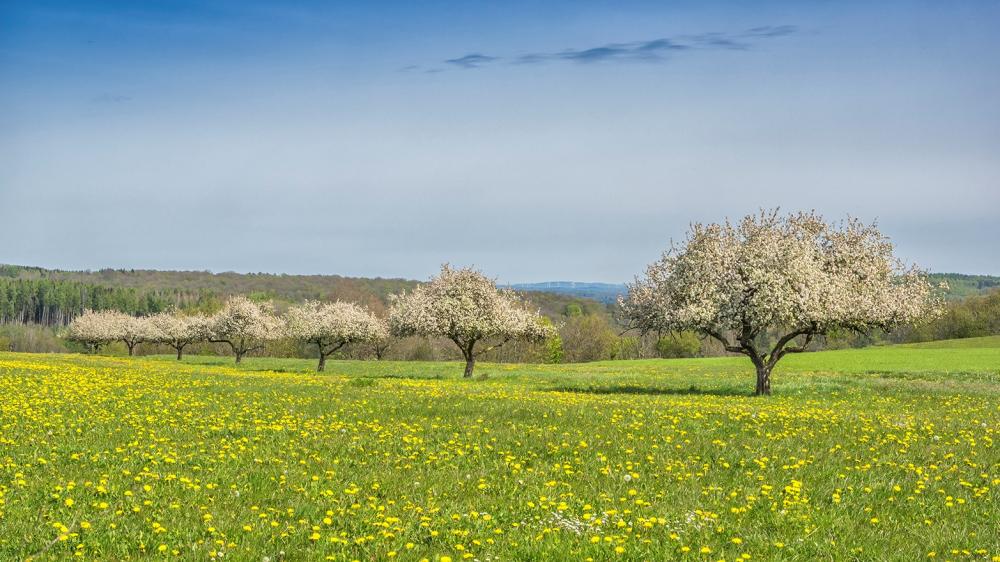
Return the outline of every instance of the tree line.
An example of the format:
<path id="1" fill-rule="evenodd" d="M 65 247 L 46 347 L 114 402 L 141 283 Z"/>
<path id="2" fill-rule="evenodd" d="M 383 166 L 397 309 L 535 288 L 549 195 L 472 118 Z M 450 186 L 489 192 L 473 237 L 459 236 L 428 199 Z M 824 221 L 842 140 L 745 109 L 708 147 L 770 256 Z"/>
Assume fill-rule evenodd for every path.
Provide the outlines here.
<path id="1" fill-rule="evenodd" d="M 465 376 L 472 377 L 476 357 L 517 340 L 540 342 L 557 335 L 551 323 L 534 311 L 513 291 L 498 288 L 493 280 L 470 268 L 453 269 L 445 265 L 438 276 L 409 292 L 392 295 L 388 319 L 379 318 L 363 305 L 342 301 L 326 302 L 308 301 L 290 308 L 282 315 L 277 314 L 271 302 L 253 300 L 245 296 L 232 296 L 217 313 L 208 316 L 170 311 L 144 316 L 136 316 L 117 311 L 86 311 L 69 324 L 66 337 L 82 344 L 94 352 L 113 342 L 124 342 L 131 357 L 140 343 L 166 344 L 176 350 L 178 360 L 182 360 L 184 348 L 199 341 L 228 345 L 238 365 L 248 353 L 263 351 L 268 343 L 283 339 L 295 340 L 312 346 L 318 357 L 317 371 L 323 371 L 328 357 L 348 344 L 370 344 L 378 355 L 389 343 L 389 338 L 413 336 L 443 338 L 455 343 L 466 361 Z"/>
<path id="2" fill-rule="evenodd" d="M 774 210 L 747 216 L 737 223 L 693 224 L 685 240 L 669 249 L 629 286 L 628 295 L 618 300 L 620 322 L 641 336 L 672 334 L 679 345 L 691 336 L 715 341 L 725 352 L 746 355 L 756 370 L 756 395 L 770 395 L 772 369 L 786 355 L 809 351 L 816 340 L 844 331 L 867 335 L 877 331 L 888 333 L 943 315 L 943 288 L 933 285 L 926 273 L 895 258 L 892 242 L 874 226 L 853 219 L 833 224 L 812 211 L 783 215 Z M 95 349 L 111 341 L 122 341 L 131 353 L 144 340 L 173 345 L 181 359 L 183 347 L 200 340 L 228 345 L 238 364 L 247 353 L 262 349 L 270 342 L 284 337 L 312 345 L 318 357 L 317 370 L 323 370 L 328 356 L 348 344 L 386 342 L 391 337 L 437 338 L 452 342 L 465 360 L 464 377 L 472 377 L 477 358 L 517 340 L 561 346 L 561 337 L 555 326 L 510 289 L 499 288 L 494 280 L 471 268 L 454 269 L 446 265 L 426 283 L 389 297 L 389 312 L 384 320 L 359 303 L 310 301 L 294 306 L 279 318 L 272 304 L 235 295 L 213 316 L 166 313 L 143 317 L 114 312 L 87 312 L 70 322 L 68 337 Z"/>
<path id="3" fill-rule="evenodd" d="M 217 296 L 203 292 L 180 289 L 163 289 L 151 290 L 128 287 L 112 287 L 68 280 L 8 278 L 0 277 L 0 324 L 33 324 L 45 326 L 67 326 L 77 316 L 88 310 L 114 310 L 133 315 L 149 315 L 174 308 L 191 309 L 204 309 L 216 306 L 219 300 Z"/>

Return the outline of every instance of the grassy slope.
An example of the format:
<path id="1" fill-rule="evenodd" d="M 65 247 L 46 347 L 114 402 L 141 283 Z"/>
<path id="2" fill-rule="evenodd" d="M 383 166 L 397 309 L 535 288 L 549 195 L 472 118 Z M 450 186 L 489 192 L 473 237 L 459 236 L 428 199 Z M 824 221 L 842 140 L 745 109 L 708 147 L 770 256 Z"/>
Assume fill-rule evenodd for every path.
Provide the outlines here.
<path id="1" fill-rule="evenodd" d="M 392 553 L 402 560 L 486 559 L 735 560 L 747 553 L 755 560 L 912 560 L 967 551 L 971 560 L 1000 556 L 996 489 L 1000 484 L 1000 458 L 994 445 L 1000 426 L 1000 347 L 960 348 L 901 346 L 797 355 L 784 362 L 771 399 L 744 396 L 753 385 L 748 364 L 741 358 L 612 362 L 553 366 L 484 364 L 488 380 L 462 380 L 457 363 L 335 362 L 319 377 L 304 360 L 252 359 L 236 371 L 228 358 L 194 357 L 184 360 L 0 353 L 0 559 L 16 559 L 47 549 L 40 558 L 67 559 L 77 550 L 100 559 L 133 559 L 156 555 L 203 561 L 219 551 L 236 560 L 386 559 Z"/>

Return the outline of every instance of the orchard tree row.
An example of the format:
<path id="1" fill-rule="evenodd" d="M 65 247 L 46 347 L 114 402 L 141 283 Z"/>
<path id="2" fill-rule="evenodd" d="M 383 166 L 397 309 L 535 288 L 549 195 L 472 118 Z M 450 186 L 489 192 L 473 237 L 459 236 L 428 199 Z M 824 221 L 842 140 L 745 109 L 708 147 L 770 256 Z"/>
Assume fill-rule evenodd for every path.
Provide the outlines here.
<path id="1" fill-rule="evenodd" d="M 123 342 L 132 356 L 137 345 L 144 342 L 169 345 L 181 360 L 185 347 L 197 342 L 225 343 L 229 346 L 238 365 L 248 353 L 263 350 L 268 342 L 289 338 L 314 346 L 318 359 L 317 370 L 322 371 L 329 356 L 348 344 L 363 343 L 382 345 L 391 337 L 421 336 L 446 338 L 457 346 L 466 362 L 465 376 L 472 376 L 476 357 L 516 340 L 539 342 L 555 334 L 554 327 L 510 290 L 497 288 L 496 283 L 472 268 L 454 269 L 444 265 L 439 275 L 410 292 L 392 296 L 388 319 L 381 319 L 362 305 L 340 301 L 325 303 L 310 301 L 292 307 L 282 316 L 276 314 L 272 303 L 255 301 L 243 296 L 233 296 L 214 315 L 188 314 L 173 311 L 144 316 L 136 316 L 114 311 L 87 311 L 70 322 L 66 337 L 95 351 L 112 342 Z"/>
<path id="2" fill-rule="evenodd" d="M 756 371 L 756 394 L 770 394 L 773 367 L 786 355 L 806 351 L 820 337 L 845 331 L 867 334 L 890 331 L 935 317 L 941 310 L 941 297 L 924 272 L 895 258 L 891 242 L 874 226 L 851 220 L 832 224 L 813 212 L 782 215 L 776 210 L 748 216 L 738 223 L 693 224 L 685 241 L 669 250 L 629 287 L 629 294 L 618 302 L 621 324 L 642 334 L 694 334 L 717 341 L 726 352 L 748 356 Z M 358 304 L 305 302 L 278 318 L 270 304 L 234 296 L 213 317 L 187 316 L 170 313 L 139 317 L 110 312 L 84 314 L 70 325 L 69 336 L 94 348 L 111 341 L 123 341 L 131 352 L 139 341 L 166 343 L 177 350 L 179 359 L 184 347 L 197 340 L 229 344 L 238 363 L 249 352 L 263 348 L 267 341 L 287 337 L 316 346 L 321 371 L 328 356 L 349 343 L 382 341 L 392 337 L 422 336 L 448 339 L 459 349 L 465 362 L 465 377 L 472 375 L 477 357 L 515 340 L 542 341 L 555 335 L 556 329 L 512 291 L 498 288 L 493 280 L 472 269 L 453 269 L 446 265 L 429 282 L 391 297 L 388 318 L 385 322 Z"/>

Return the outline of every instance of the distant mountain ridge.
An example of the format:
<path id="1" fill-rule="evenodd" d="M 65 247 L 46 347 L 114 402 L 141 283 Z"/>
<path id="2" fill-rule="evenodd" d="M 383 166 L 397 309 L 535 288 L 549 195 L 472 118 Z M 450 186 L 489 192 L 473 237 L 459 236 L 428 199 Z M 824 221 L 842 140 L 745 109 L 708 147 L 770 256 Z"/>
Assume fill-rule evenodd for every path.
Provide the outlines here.
<path id="1" fill-rule="evenodd" d="M 517 291 L 526 292 L 543 292 L 559 294 L 580 298 L 586 298 L 607 304 L 613 304 L 619 296 L 627 294 L 627 288 L 625 284 L 602 283 L 596 282 L 554 281 L 548 282 L 510 284 L 509 287 Z"/>

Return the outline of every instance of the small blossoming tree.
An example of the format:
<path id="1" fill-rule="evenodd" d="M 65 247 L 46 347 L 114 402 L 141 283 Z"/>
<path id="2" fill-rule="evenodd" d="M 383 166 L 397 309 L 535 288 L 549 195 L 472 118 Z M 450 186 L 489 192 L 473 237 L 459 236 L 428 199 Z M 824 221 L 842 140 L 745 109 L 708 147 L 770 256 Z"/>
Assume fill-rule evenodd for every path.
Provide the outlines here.
<path id="1" fill-rule="evenodd" d="M 416 335 L 447 338 L 458 346 L 466 362 L 464 377 L 472 377 L 476 357 L 513 340 L 543 341 L 553 330 L 551 325 L 543 325 L 539 314 L 528 310 L 518 295 L 510 290 L 498 289 L 493 281 L 472 268 L 454 269 L 445 264 L 438 275 L 432 278 L 429 283 L 419 286 L 411 292 L 391 297 L 389 324 L 393 335 L 399 337 Z M 487 342 L 488 347 L 476 351 L 479 342 Z"/>
<path id="2" fill-rule="evenodd" d="M 346 302 L 321 303 L 313 301 L 308 301 L 300 305 L 289 309 L 285 316 L 287 333 L 289 337 L 317 346 L 319 359 L 317 371 L 324 371 L 327 357 L 349 343 L 374 343 L 388 337 L 388 329 L 384 322 L 359 305 Z"/>
<path id="3" fill-rule="evenodd" d="M 67 328 L 66 338 L 83 344 L 91 351 L 95 353 L 102 347 L 118 339 L 118 331 L 111 312 L 86 310 L 84 313 L 74 318 Z"/>
<path id="4" fill-rule="evenodd" d="M 232 296 L 226 303 L 221 310 L 210 318 L 208 324 L 208 341 L 215 343 L 225 343 L 229 345 L 235 357 L 235 363 L 239 364 L 246 354 L 264 348 L 265 342 L 280 339 L 285 334 L 281 320 L 275 316 L 272 303 L 257 303 L 244 296 Z"/>
<path id="5" fill-rule="evenodd" d="M 637 279 L 619 304 L 626 323 L 644 333 L 691 330 L 720 341 L 727 351 L 747 355 L 755 366 L 757 376 L 756 395 L 771 394 L 771 370 L 786 354 L 805 351 L 815 337 L 839 328 L 865 333 L 875 329 L 888 330 L 923 319 L 938 309 L 940 303 L 925 275 L 914 267 L 907 268 L 894 256 L 892 243 L 873 225 L 865 225 L 854 219 L 832 225 L 813 212 L 782 216 L 775 210 L 745 217 L 739 224 L 693 224 L 685 242 L 667 251 L 660 260 L 648 266 L 645 277 Z"/>
<path id="6" fill-rule="evenodd" d="M 177 312 L 163 312 L 149 317 L 149 322 L 153 329 L 155 342 L 168 345 L 176 351 L 178 361 L 182 359 L 183 350 L 190 344 L 207 339 L 209 335 L 209 319 L 202 315 L 184 315 Z"/>
<path id="7" fill-rule="evenodd" d="M 156 330 L 150 322 L 148 317 L 133 316 L 125 313 L 114 311 L 109 311 L 104 314 L 108 314 L 114 330 L 116 331 L 116 339 L 123 342 L 127 346 L 129 356 L 133 356 L 135 348 L 139 343 L 153 341 L 157 338 Z"/>
<path id="8" fill-rule="evenodd" d="M 378 339 L 369 342 L 369 348 L 375 360 L 378 361 L 382 360 L 386 355 L 392 346 L 394 341 L 389 332 L 388 327 L 384 319 L 379 319 L 387 329 L 383 336 Z"/>

